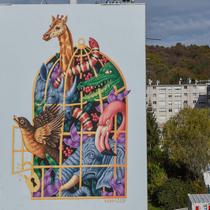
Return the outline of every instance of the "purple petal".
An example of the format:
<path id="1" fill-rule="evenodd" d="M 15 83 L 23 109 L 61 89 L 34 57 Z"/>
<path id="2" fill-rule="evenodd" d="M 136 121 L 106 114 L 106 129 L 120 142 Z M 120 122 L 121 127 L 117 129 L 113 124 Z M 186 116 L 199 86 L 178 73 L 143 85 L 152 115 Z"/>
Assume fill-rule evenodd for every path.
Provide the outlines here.
<path id="1" fill-rule="evenodd" d="M 124 99 L 124 95 L 125 94 L 121 93 L 117 95 L 117 100 L 122 101 Z"/>
<path id="2" fill-rule="evenodd" d="M 99 112 L 101 112 L 100 105 L 99 103 L 99 105 L 94 108 Z"/>
<path id="3" fill-rule="evenodd" d="M 109 104 L 108 103 L 104 103 L 103 105 L 103 109 L 105 109 Z"/>
<path id="4" fill-rule="evenodd" d="M 96 109 L 96 110 L 101 113 L 101 105 L 100 104 L 94 108 Z M 110 103 L 104 103 L 103 105 L 103 109 L 105 109 L 108 105 Z"/>
<path id="5" fill-rule="evenodd" d="M 118 100 L 122 101 L 130 92 L 130 90 L 126 90 L 122 93 L 119 93 L 117 96 L 117 100 Z"/>
<path id="6" fill-rule="evenodd" d="M 80 137 L 78 133 L 75 125 L 73 124 L 70 130 L 71 138 L 72 136 L 72 141 L 77 142 L 81 141 L 80 140 Z"/>
<path id="7" fill-rule="evenodd" d="M 101 195 L 104 196 L 113 196 L 113 192 L 110 192 L 102 191 Z"/>
<path id="8" fill-rule="evenodd" d="M 76 134 L 75 136 L 72 136 L 72 141 L 74 142 L 78 142 L 79 144 L 80 140 L 80 135 Z"/>
<path id="9" fill-rule="evenodd" d="M 125 90 L 124 93 L 124 97 L 125 97 L 132 91 L 130 90 Z"/>
<path id="10" fill-rule="evenodd" d="M 49 169 L 48 169 L 44 176 L 44 182 L 45 186 L 49 185 L 51 182 L 51 173 L 53 169 L 51 168 Z"/>
<path id="11" fill-rule="evenodd" d="M 66 145 L 71 147 L 72 148 L 78 148 L 80 144 L 80 139 L 76 140 L 77 141 L 73 140 L 70 136 L 70 138 L 64 138 L 64 142 Z"/>
<path id="12" fill-rule="evenodd" d="M 125 144 L 125 134 L 121 133 L 118 138 L 117 141 L 117 143 L 121 144 Z"/>
<path id="13" fill-rule="evenodd" d="M 33 193 L 33 197 L 41 197 L 41 193 L 42 192 L 38 191 Z"/>
<path id="14" fill-rule="evenodd" d="M 73 124 L 70 129 L 71 136 L 72 135 L 77 135 L 77 129 L 75 125 Z"/>
<path id="15" fill-rule="evenodd" d="M 71 138 L 64 138 L 63 140 L 66 145 L 69 146 L 70 146 L 71 142 Z"/>
<path id="16" fill-rule="evenodd" d="M 77 148 L 80 144 L 80 134 L 79 136 L 76 128 L 74 124 L 73 124 L 70 129 L 70 133 L 71 137 L 69 138 L 64 138 L 64 143 L 69 146 L 73 148 Z"/>
<path id="17" fill-rule="evenodd" d="M 61 181 L 57 182 L 56 183 L 52 185 L 48 185 L 44 190 L 44 196 L 46 197 L 50 197 L 57 194 L 61 185 Z"/>
<path id="18" fill-rule="evenodd" d="M 89 138 L 89 136 L 87 135 L 83 135 L 83 143 L 85 143 Z"/>
<path id="19" fill-rule="evenodd" d="M 58 63 L 54 68 L 52 73 L 51 76 L 51 81 L 54 82 L 60 74 L 61 73 L 61 69 Z"/>
<path id="20" fill-rule="evenodd" d="M 115 191 L 116 191 L 116 195 L 119 196 L 123 196 L 124 194 L 125 188 L 124 190 L 124 185 L 123 184 L 119 184 L 118 186 L 117 184 Z"/>
<path id="21" fill-rule="evenodd" d="M 115 91 L 113 90 L 115 89 L 111 90 L 108 96 L 108 103 L 110 103 L 115 100 L 116 100 L 116 95 L 114 93 Z"/>
<path id="22" fill-rule="evenodd" d="M 71 147 L 74 148 L 78 148 L 80 146 L 80 142 L 71 142 Z"/>
<path id="23" fill-rule="evenodd" d="M 110 182 L 110 186 L 113 188 L 115 188 L 115 181 L 113 177 Z"/>

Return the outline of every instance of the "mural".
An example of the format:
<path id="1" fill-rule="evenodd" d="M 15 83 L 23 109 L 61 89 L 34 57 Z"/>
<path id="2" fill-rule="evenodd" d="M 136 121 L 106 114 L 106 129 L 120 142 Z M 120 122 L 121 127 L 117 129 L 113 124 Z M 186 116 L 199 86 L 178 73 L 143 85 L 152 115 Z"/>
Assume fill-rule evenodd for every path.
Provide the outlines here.
<path id="1" fill-rule="evenodd" d="M 28 163 L 23 162 L 22 171 L 30 171 L 30 175 L 23 175 L 33 199 L 46 199 L 50 198 L 54 199 L 93 198 L 127 198 L 127 124 L 128 120 L 127 113 L 127 97 L 130 91 L 126 87 L 125 80 L 118 66 L 107 56 L 101 52 L 99 42 L 91 37 L 88 41 L 88 47 L 85 43 L 85 39 L 79 39 L 77 44 L 73 43 L 72 35 L 67 25 L 67 16 L 57 16 L 52 18 L 50 27 L 42 38 L 45 42 L 57 37 L 59 43 L 60 51 L 53 56 L 46 62 L 43 63 L 35 79 L 33 94 L 33 123 L 24 117 L 14 116 L 15 123 L 22 135 L 23 152 L 31 153 L 32 157 L 29 170 L 23 166 Z"/>

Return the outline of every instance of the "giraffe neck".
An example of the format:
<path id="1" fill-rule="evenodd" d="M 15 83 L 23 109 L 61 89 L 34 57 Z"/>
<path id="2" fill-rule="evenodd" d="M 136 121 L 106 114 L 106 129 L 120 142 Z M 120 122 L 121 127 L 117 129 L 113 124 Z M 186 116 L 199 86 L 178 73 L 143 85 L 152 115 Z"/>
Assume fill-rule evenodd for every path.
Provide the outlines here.
<path id="1" fill-rule="evenodd" d="M 73 43 L 72 36 L 67 26 L 66 25 L 66 29 L 65 32 L 57 39 L 59 39 L 60 49 L 60 65 L 63 72 L 66 72 L 67 69 L 70 61 L 72 57 L 73 53 Z"/>

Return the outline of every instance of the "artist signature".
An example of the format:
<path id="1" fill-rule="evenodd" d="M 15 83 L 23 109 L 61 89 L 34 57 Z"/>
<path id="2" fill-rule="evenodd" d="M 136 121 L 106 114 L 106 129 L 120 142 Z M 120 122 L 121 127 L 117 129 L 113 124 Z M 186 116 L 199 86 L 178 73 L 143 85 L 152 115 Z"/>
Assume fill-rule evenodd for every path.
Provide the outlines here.
<path id="1" fill-rule="evenodd" d="M 125 203 L 126 201 L 126 199 L 124 198 L 119 198 L 115 199 L 108 199 L 103 202 L 107 203 Z"/>

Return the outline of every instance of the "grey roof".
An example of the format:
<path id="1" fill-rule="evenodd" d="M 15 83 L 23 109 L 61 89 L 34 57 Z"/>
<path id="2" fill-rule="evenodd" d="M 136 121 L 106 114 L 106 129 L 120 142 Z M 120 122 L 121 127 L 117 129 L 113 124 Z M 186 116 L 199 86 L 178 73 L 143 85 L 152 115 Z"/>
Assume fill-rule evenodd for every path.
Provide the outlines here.
<path id="1" fill-rule="evenodd" d="M 188 208 L 182 208 L 180 209 L 174 209 L 177 210 L 188 210 Z"/>
<path id="2" fill-rule="evenodd" d="M 192 204 L 193 203 L 210 203 L 210 194 L 188 194 L 188 197 Z"/>

